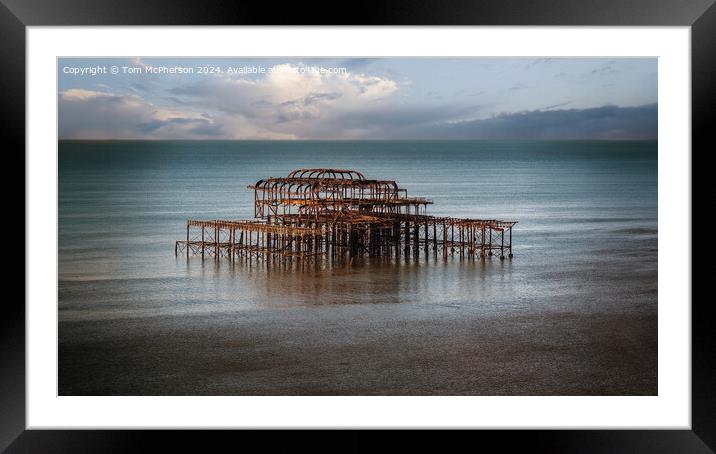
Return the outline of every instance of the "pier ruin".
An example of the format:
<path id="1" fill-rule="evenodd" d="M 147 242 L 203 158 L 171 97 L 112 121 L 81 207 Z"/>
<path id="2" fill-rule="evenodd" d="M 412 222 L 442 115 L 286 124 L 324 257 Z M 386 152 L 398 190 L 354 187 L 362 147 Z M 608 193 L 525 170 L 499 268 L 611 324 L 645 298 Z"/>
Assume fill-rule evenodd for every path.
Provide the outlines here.
<path id="1" fill-rule="evenodd" d="M 328 259 L 337 262 L 358 257 L 413 258 L 448 258 L 451 254 L 467 259 L 512 258 L 512 231 L 515 221 L 445 217 L 426 215 L 426 209 L 433 201 L 420 197 L 411 197 L 393 180 L 368 179 L 359 171 L 331 169 L 301 169 L 290 172 L 287 177 L 263 179 L 247 187 L 254 191 L 254 220 L 187 220 L 185 239 L 176 241 L 174 254 L 235 261 L 311 260 Z"/>

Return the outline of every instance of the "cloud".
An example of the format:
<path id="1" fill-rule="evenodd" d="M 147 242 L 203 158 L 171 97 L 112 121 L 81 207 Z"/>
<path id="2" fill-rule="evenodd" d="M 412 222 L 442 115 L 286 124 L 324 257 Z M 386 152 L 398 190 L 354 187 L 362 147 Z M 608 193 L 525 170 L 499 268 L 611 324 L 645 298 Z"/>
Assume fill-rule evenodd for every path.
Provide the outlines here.
<path id="1" fill-rule="evenodd" d="M 345 112 L 329 120 L 322 131 L 315 131 L 316 138 L 323 139 L 341 138 L 354 139 L 368 138 L 377 139 L 408 139 L 425 137 L 425 131 L 431 131 L 438 132 L 451 122 L 468 117 L 474 117 L 481 111 L 482 107 L 478 105 L 457 106 L 453 105 L 398 106 L 392 105 L 357 111 Z"/>
<path id="2" fill-rule="evenodd" d="M 61 100 L 68 101 L 86 101 L 99 98 L 110 98 L 114 96 L 108 93 L 95 91 L 91 90 L 81 89 L 69 89 L 62 92 L 60 96 Z"/>
<path id="3" fill-rule="evenodd" d="M 299 139 L 336 134 L 336 130 L 331 131 L 327 125 L 335 125 L 335 119 L 347 113 L 379 108 L 390 105 L 388 99 L 399 89 L 399 84 L 389 78 L 349 72 L 321 72 L 304 65 L 283 64 L 273 66 L 262 79 L 239 78 L 231 75 L 219 75 L 172 88 L 162 100 L 172 106 L 171 111 L 165 106 L 156 106 L 142 98 L 137 90 L 121 95 L 72 89 L 60 93 L 60 133 L 62 138 L 73 138 L 84 134 L 96 139 L 118 134 L 122 138 L 165 138 L 186 139 L 218 137 L 229 139 Z M 210 116 L 201 116 L 196 112 L 209 112 Z"/>
<path id="4" fill-rule="evenodd" d="M 59 93 L 59 137 L 67 139 L 117 139 L 206 138 L 220 136 L 221 126 L 214 123 L 213 119 L 197 112 L 171 110 L 155 106 L 136 95 L 116 95 L 111 93 L 77 89 L 69 89 Z"/>
<path id="5" fill-rule="evenodd" d="M 379 103 L 394 93 L 398 87 L 396 82 L 386 78 L 355 73 L 322 73 L 310 71 L 308 66 L 283 64 L 274 66 L 264 78 L 256 80 L 221 76 L 172 89 L 172 94 L 183 99 L 192 99 L 206 107 L 230 114 L 242 115 L 248 117 L 292 116 L 296 113 L 309 114 L 309 118 L 319 118 L 323 112 L 339 110 L 351 110 Z M 300 119 L 305 115 L 294 115 Z"/>
<path id="6" fill-rule="evenodd" d="M 491 118 L 436 126 L 430 130 L 425 131 L 424 137 L 439 138 L 500 140 L 507 139 L 521 140 L 526 139 L 564 140 L 571 139 L 656 139 L 658 127 L 658 109 L 656 104 L 635 107 L 626 107 L 608 106 L 586 109 L 540 110 L 498 115 Z"/>
<path id="7" fill-rule="evenodd" d="M 554 105 L 538 110 L 504 114 L 482 119 L 462 120 L 467 117 L 476 117 L 483 109 L 479 106 L 465 106 L 460 108 L 454 106 L 395 107 L 358 112 L 351 112 L 336 118 L 327 124 L 332 134 L 314 137 L 320 139 L 358 139 L 362 138 L 383 139 L 466 140 L 559 140 L 582 139 L 657 139 L 657 104 L 638 107 L 625 107 L 609 106 L 587 109 L 555 109 L 560 105 Z"/>
<path id="8" fill-rule="evenodd" d="M 275 65 L 268 74 L 259 78 L 223 74 L 200 79 L 160 91 L 143 92 L 141 84 L 120 94 L 101 87 L 95 90 L 72 88 L 59 93 L 59 130 L 61 138 L 70 139 L 395 139 L 618 139 L 657 138 L 657 106 L 626 107 L 608 106 L 586 109 L 562 109 L 569 101 L 530 111 L 506 113 L 485 118 L 494 108 L 477 104 L 464 92 L 462 101 L 449 103 L 436 99 L 427 99 L 405 103 L 401 96 L 396 96 L 405 85 L 386 77 L 348 71 L 333 73 L 311 71 L 309 67 L 301 64 Z M 527 85 L 516 83 L 511 86 L 511 91 L 527 90 Z"/>

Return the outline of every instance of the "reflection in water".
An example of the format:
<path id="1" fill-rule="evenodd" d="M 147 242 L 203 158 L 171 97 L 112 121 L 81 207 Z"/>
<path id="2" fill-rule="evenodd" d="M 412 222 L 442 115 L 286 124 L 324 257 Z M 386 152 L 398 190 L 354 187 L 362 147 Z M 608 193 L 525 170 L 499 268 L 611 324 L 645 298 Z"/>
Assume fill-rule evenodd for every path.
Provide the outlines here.
<path id="1" fill-rule="evenodd" d="M 331 264 L 326 260 L 310 262 L 292 262 L 288 261 L 231 263 L 227 260 L 203 260 L 194 257 L 176 259 L 177 264 L 184 264 L 187 276 L 194 276 L 213 281 L 216 295 L 227 292 L 218 299 L 226 299 L 243 306 L 248 299 L 260 307 L 283 307 L 316 306 L 338 304 L 379 304 L 424 301 L 428 299 L 434 302 L 455 302 L 465 299 L 482 299 L 490 288 L 496 286 L 506 289 L 511 281 L 512 260 L 462 260 L 458 258 L 423 258 L 417 261 L 391 258 L 360 258 L 351 262 Z M 211 305 L 211 311 L 219 309 L 219 305 Z M 223 306 L 224 311 L 231 308 Z"/>

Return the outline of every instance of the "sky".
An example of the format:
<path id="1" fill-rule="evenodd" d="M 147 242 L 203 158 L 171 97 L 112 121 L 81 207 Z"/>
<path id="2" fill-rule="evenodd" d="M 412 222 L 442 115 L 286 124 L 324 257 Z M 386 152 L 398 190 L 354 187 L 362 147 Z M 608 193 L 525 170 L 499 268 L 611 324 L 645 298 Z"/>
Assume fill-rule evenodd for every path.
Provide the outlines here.
<path id="1" fill-rule="evenodd" d="M 58 59 L 58 122 L 60 139 L 285 140 L 517 140 L 657 139 L 657 58 L 649 58 L 269 58 L 134 58 Z"/>

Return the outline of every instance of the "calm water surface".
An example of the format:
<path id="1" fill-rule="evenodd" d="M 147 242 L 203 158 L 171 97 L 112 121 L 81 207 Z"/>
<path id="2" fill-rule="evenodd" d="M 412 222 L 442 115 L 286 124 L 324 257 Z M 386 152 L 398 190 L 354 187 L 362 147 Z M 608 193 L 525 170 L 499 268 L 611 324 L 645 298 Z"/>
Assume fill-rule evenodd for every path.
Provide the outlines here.
<path id="1" fill-rule="evenodd" d="M 460 304 L 479 311 L 542 310 L 542 306 L 607 304 L 622 307 L 632 295 L 656 291 L 657 183 L 656 142 L 519 142 L 511 143 L 465 142 L 436 143 L 416 142 L 62 142 L 59 149 L 59 243 L 60 319 L 119 317 L 169 313 L 233 311 L 251 308 L 372 302 L 389 303 Z M 267 176 L 283 176 L 296 167 L 357 168 L 370 178 L 396 179 L 410 194 L 434 199 L 430 214 L 519 220 L 514 232 L 514 260 L 508 261 L 429 263 L 355 266 L 350 270 L 286 273 L 260 267 L 232 267 L 226 262 L 174 259 L 173 240 L 183 238 L 186 219 L 252 218 L 252 194 L 245 186 Z"/>
<path id="2" fill-rule="evenodd" d="M 657 143 L 651 142 L 61 142 L 59 146 L 59 314 L 61 342 L 73 342 L 65 323 L 132 320 L 158 316 L 181 322 L 183 316 L 208 316 L 229 319 L 242 311 L 258 318 L 264 312 L 279 320 L 309 311 L 318 318 L 333 308 L 351 306 L 343 315 L 367 320 L 388 310 L 393 321 L 429 320 L 447 316 L 460 318 L 560 313 L 657 314 Z M 463 261 L 459 260 L 388 263 L 358 263 L 351 267 L 289 271 L 262 266 L 231 266 L 227 261 L 174 258 L 174 240 L 183 238 L 186 219 L 236 219 L 253 217 L 253 195 L 246 186 L 262 178 L 285 176 L 292 168 L 331 167 L 360 170 L 369 178 L 394 179 L 412 195 L 431 198 L 428 214 L 518 220 L 513 233 L 514 260 Z"/>

